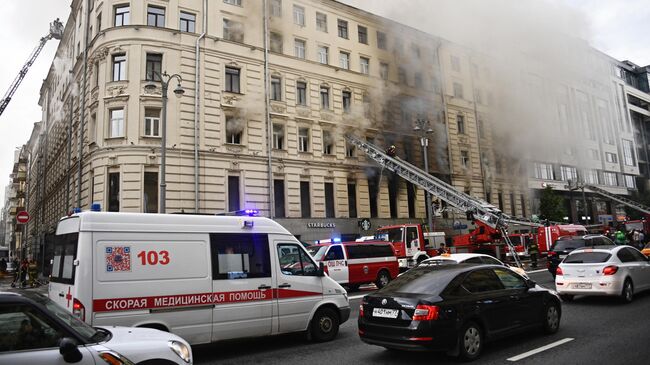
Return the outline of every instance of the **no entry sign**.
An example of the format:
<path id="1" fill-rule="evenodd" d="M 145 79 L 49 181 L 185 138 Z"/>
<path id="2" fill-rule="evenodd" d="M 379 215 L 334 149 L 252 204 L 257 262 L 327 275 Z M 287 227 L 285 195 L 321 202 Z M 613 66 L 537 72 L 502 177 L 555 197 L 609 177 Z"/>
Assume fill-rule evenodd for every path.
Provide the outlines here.
<path id="1" fill-rule="evenodd" d="M 30 218 L 30 216 L 28 212 L 26 211 L 20 211 L 16 216 L 16 222 L 19 224 L 25 224 L 29 222 Z"/>

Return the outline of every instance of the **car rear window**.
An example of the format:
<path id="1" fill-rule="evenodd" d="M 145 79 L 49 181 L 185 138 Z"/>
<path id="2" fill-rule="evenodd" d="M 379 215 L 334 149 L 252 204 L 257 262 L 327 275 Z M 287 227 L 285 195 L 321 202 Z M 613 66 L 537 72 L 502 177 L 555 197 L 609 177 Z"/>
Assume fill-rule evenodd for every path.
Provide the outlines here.
<path id="1" fill-rule="evenodd" d="M 450 281 L 458 275 L 458 271 L 454 270 L 445 270 L 448 266 L 427 265 L 413 268 L 389 283 L 389 284 L 380 290 L 379 293 L 407 293 L 428 294 L 435 295 L 441 293 Z"/>
<path id="2" fill-rule="evenodd" d="M 564 261 L 564 263 L 602 263 L 608 261 L 612 254 L 605 252 L 579 252 L 569 255 Z"/>
<path id="3" fill-rule="evenodd" d="M 557 240 L 553 246 L 552 250 L 557 251 L 567 250 L 571 250 L 585 246 L 585 240 L 583 239 L 572 239 L 568 240 Z"/>

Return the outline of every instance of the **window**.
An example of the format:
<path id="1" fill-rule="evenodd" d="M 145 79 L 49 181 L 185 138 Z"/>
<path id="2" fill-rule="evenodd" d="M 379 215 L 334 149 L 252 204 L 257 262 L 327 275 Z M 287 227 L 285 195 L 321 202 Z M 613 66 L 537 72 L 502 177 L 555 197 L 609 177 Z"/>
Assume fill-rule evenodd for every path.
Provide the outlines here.
<path id="1" fill-rule="evenodd" d="M 298 148 L 299 152 L 309 152 L 309 128 L 299 128 L 298 139 Z"/>
<path id="2" fill-rule="evenodd" d="M 520 277 L 506 269 L 495 268 L 493 269 L 501 283 L 506 289 L 522 289 L 527 287 L 526 282 Z"/>
<path id="3" fill-rule="evenodd" d="M 146 53 L 146 72 L 145 79 L 148 81 L 160 81 L 162 72 L 162 55 L 160 54 Z"/>
<path id="4" fill-rule="evenodd" d="M 293 14 L 294 24 L 305 27 L 305 9 L 302 7 L 295 5 L 293 7 Z"/>
<path id="5" fill-rule="evenodd" d="M 515 197 L 514 193 L 510 193 L 510 205 L 511 213 L 513 216 L 516 215 L 516 206 Z"/>
<path id="6" fill-rule="evenodd" d="M 270 278 L 272 273 L 268 237 L 266 234 L 236 233 L 210 233 L 210 245 L 211 247 L 213 280 L 228 280 L 252 278 Z"/>
<path id="7" fill-rule="evenodd" d="M 316 12 L 316 28 L 318 31 L 327 32 L 327 15 L 322 13 Z"/>
<path id="8" fill-rule="evenodd" d="M 408 83 L 406 71 L 403 67 L 399 67 L 398 70 L 398 79 L 399 83 L 404 85 L 408 85 Z"/>
<path id="9" fill-rule="evenodd" d="M 365 57 L 360 57 L 360 73 L 368 75 L 369 73 L 369 59 Z"/>
<path id="10" fill-rule="evenodd" d="M 179 20 L 180 27 L 180 31 L 183 32 L 191 32 L 191 33 L 195 32 L 195 29 L 196 15 L 194 14 L 181 11 L 180 14 L 180 22 Z"/>
<path id="11" fill-rule="evenodd" d="M 385 33 L 383 32 L 378 31 L 376 32 L 377 38 L 377 47 L 380 49 L 386 50 L 387 48 L 387 38 Z"/>
<path id="12" fill-rule="evenodd" d="M 108 174 L 108 212 L 120 212 L 120 172 L 112 172 Z"/>
<path id="13" fill-rule="evenodd" d="M 316 276 L 318 272 L 318 267 L 309 255 L 305 252 L 301 246 L 294 244 L 280 244 L 277 246 L 278 254 L 278 258 L 282 274 L 294 276 L 298 275 L 301 276 Z"/>
<path id="14" fill-rule="evenodd" d="M 618 186 L 617 176 L 616 173 L 608 172 L 603 172 L 603 177 L 604 183 L 605 185 L 614 186 Z"/>
<path id="15" fill-rule="evenodd" d="M 339 61 L 340 61 L 339 64 L 341 68 L 345 69 L 349 69 L 349 64 L 350 54 L 346 52 L 340 52 Z"/>
<path id="16" fill-rule="evenodd" d="M 281 101 L 282 99 L 282 95 L 281 78 L 276 76 L 272 76 L 271 79 L 271 97 L 270 95 L 271 100 L 277 101 Z"/>
<path id="17" fill-rule="evenodd" d="M 359 25 L 358 28 L 358 35 L 359 43 L 368 44 L 368 31 L 366 27 Z"/>
<path id="18" fill-rule="evenodd" d="M 453 93 L 454 97 L 459 98 L 463 98 L 463 88 L 461 84 L 460 83 L 454 82 L 453 85 Z"/>
<path id="19" fill-rule="evenodd" d="M 617 163 L 617 155 L 613 153 L 607 152 L 605 153 L 606 159 L 606 161 L 610 163 Z"/>
<path id="20" fill-rule="evenodd" d="M 354 145 L 346 141 L 346 157 L 355 157 L 356 154 L 355 153 L 356 149 Z"/>
<path id="21" fill-rule="evenodd" d="M 324 184 L 325 192 L 325 212 L 326 218 L 334 218 L 335 216 L 334 201 L 334 184 L 332 183 L 326 183 Z"/>
<path id="22" fill-rule="evenodd" d="M 389 72 L 389 65 L 386 63 L 382 62 L 381 64 L 380 62 L 380 77 L 384 80 L 388 80 Z"/>
<path id="23" fill-rule="evenodd" d="M 539 163 L 534 163 L 534 177 L 538 179 L 553 180 L 554 180 L 553 164 Z"/>
<path id="24" fill-rule="evenodd" d="M 459 134 L 463 134 L 467 133 L 465 131 L 464 116 L 460 114 L 457 114 L 457 129 Z"/>
<path id="25" fill-rule="evenodd" d="M 456 72 L 460 72 L 460 61 L 458 57 L 452 55 L 451 57 L 450 55 L 450 60 L 452 68 L 452 70 Z"/>
<path id="26" fill-rule="evenodd" d="M 344 260 L 345 258 L 343 254 L 342 246 L 340 245 L 331 245 L 329 249 L 326 256 L 325 256 L 324 260 Z"/>
<path id="27" fill-rule="evenodd" d="M 74 276 L 75 268 L 74 261 L 76 257 L 78 237 L 79 233 L 68 233 L 70 234 L 56 235 L 53 241 L 54 251 L 51 276 L 52 275 L 51 281 L 53 282 L 69 284 L 74 284 Z M 117 180 L 119 185 L 119 172 Z M 115 211 L 119 211 L 119 202 L 118 207 Z M 110 173 L 109 175 L 109 182 L 110 180 Z"/>
<path id="28" fill-rule="evenodd" d="M 159 208 L 158 207 L 158 172 L 144 172 L 144 178 L 143 201 L 144 213 L 157 213 Z"/>
<path id="29" fill-rule="evenodd" d="M 328 47 L 322 46 L 318 46 L 318 61 L 323 64 L 328 64 Z"/>
<path id="30" fill-rule="evenodd" d="M 323 133 L 323 154 L 326 155 L 333 155 L 334 153 L 334 140 L 330 131 L 324 130 Z"/>
<path id="31" fill-rule="evenodd" d="M 378 217 L 378 195 L 379 191 L 378 182 L 378 175 L 368 178 L 368 193 L 369 197 L 370 213 L 372 219 Z M 379 175 L 379 171 L 375 170 L 374 171 Z"/>
<path id="32" fill-rule="evenodd" d="M 149 5 L 147 8 L 147 25 L 157 27 L 165 27 L 165 8 Z"/>
<path id="33" fill-rule="evenodd" d="M 52 350 L 57 348 L 59 343 L 64 336 L 64 329 L 38 310 L 25 303 L 7 303 L 0 307 L 0 322 L 4 324 L 0 330 L 0 338 L 3 339 L 0 349 L 2 353 L 8 352 L 7 355 L 15 358 L 20 362 L 24 359 L 29 359 L 28 351 L 41 351 L 42 355 L 53 353 Z M 15 355 L 14 351 L 20 351 Z M 54 312 L 58 315 L 63 314 Z M 90 336 L 84 336 L 86 339 Z M 48 308 L 50 303 L 47 303 Z M 84 330 L 87 328 L 80 328 Z"/>
<path id="34" fill-rule="evenodd" d="M 307 104 L 307 95 L 306 91 L 307 89 L 307 85 L 305 82 L 299 81 L 296 84 L 296 103 L 299 105 L 306 106 Z"/>
<path id="35" fill-rule="evenodd" d="M 228 176 L 228 187 L 227 185 L 228 193 L 228 208 L 230 212 L 238 211 L 240 208 L 240 194 L 239 187 L 240 189 L 239 180 L 239 176 Z"/>
<path id="36" fill-rule="evenodd" d="M 348 203 L 348 207 L 349 217 L 352 218 L 356 218 L 357 216 L 357 212 L 356 191 L 356 184 L 352 183 L 348 183 L 347 185 Z"/>
<path id="37" fill-rule="evenodd" d="M 224 0 L 223 2 L 227 4 L 239 6 L 242 6 L 242 0 Z"/>
<path id="38" fill-rule="evenodd" d="M 144 135 L 148 137 L 160 137 L 160 109 L 147 108 L 145 109 L 144 130 Z"/>
<path id="39" fill-rule="evenodd" d="M 102 20 L 102 13 L 99 13 L 96 18 L 96 26 L 97 34 L 99 34 L 101 30 Z"/>
<path id="40" fill-rule="evenodd" d="M 225 40 L 242 43 L 244 39 L 244 29 L 242 23 L 234 21 L 227 19 L 223 19 L 223 37 Z"/>
<path id="41" fill-rule="evenodd" d="M 420 58 L 421 56 L 420 48 L 416 45 L 415 44 L 411 44 L 411 48 L 413 53 L 413 56 L 416 58 Z"/>
<path id="42" fill-rule="evenodd" d="M 242 136 L 244 128 L 244 122 L 240 119 L 230 115 L 226 116 L 226 143 L 235 144 L 242 144 Z"/>
<path id="43" fill-rule="evenodd" d="M 596 170 L 590 169 L 584 171 L 584 174 L 583 172 L 585 182 L 589 184 L 599 184 L 598 174 Z"/>
<path id="44" fill-rule="evenodd" d="M 311 217 L 310 189 L 309 182 L 305 181 L 300 181 L 300 188 L 301 210 L 301 218 L 307 218 Z"/>
<path id="45" fill-rule="evenodd" d="M 501 282 L 492 269 L 482 269 L 474 271 L 467 275 L 462 284 L 463 287 L 470 292 L 477 293 L 498 290 L 502 290 L 503 286 Z"/>
<path id="46" fill-rule="evenodd" d="M 624 178 L 625 186 L 632 189 L 636 188 L 635 183 L 635 177 L 631 175 L 624 175 Z"/>
<path id="47" fill-rule="evenodd" d="M 303 59 L 305 59 L 305 40 L 295 39 L 294 42 L 294 47 L 295 57 Z"/>
<path id="48" fill-rule="evenodd" d="M 526 204 L 524 194 L 520 195 L 520 201 L 522 212 L 522 216 L 525 217 L 527 216 L 526 211 Z"/>
<path id="49" fill-rule="evenodd" d="M 114 7 L 114 26 L 120 26 L 129 25 L 130 23 L 130 9 L 129 5 L 118 5 Z"/>
<path id="50" fill-rule="evenodd" d="M 280 150 L 284 149 L 284 139 L 285 135 L 284 130 L 284 125 L 274 123 L 273 126 L 273 148 L 276 149 Z"/>
<path id="51" fill-rule="evenodd" d="M 272 32 L 270 34 L 270 50 L 271 52 L 282 53 L 283 51 L 283 39 L 281 34 Z"/>
<path id="52" fill-rule="evenodd" d="M 634 254 L 632 249 L 624 248 L 620 250 L 619 250 L 617 254 L 617 256 L 622 263 L 624 263 L 638 261 L 645 261 L 645 259 L 643 259 L 639 258 L 639 260 L 637 260 L 637 258 Z"/>
<path id="53" fill-rule="evenodd" d="M 270 10 L 271 12 L 271 16 L 277 17 L 281 17 L 282 15 L 282 1 L 280 0 L 271 0 Z"/>
<path id="54" fill-rule="evenodd" d="M 343 112 L 346 113 L 350 113 L 351 111 L 351 92 L 347 91 L 343 91 L 342 94 L 342 100 Z"/>
<path id="55" fill-rule="evenodd" d="M 344 20 L 339 19 L 337 20 L 338 36 L 342 38 L 348 39 L 348 22 Z"/>
<path id="56" fill-rule="evenodd" d="M 470 163 L 469 162 L 469 152 L 464 150 L 462 150 L 461 153 L 461 163 L 464 168 L 468 168 Z"/>
<path id="57" fill-rule="evenodd" d="M 230 92 L 236 93 L 240 93 L 240 69 L 231 67 L 226 67 L 225 72 L 226 70 L 226 78 L 225 91 Z"/>
<path id="58" fill-rule="evenodd" d="M 124 109 L 113 109 L 109 111 L 110 117 L 110 121 L 109 138 L 124 137 Z"/>
<path id="59" fill-rule="evenodd" d="M 560 167 L 561 173 L 561 179 L 565 181 L 571 180 L 572 181 L 577 181 L 577 171 L 575 167 L 563 166 Z"/>
<path id="60" fill-rule="evenodd" d="M 634 166 L 635 164 L 634 154 L 632 141 L 628 140 L 623 140 L 623 147 L 624 161 L 625 165 L 630 166 Z"/>
<path id="61" fill-rule="evenodd" d="M 112 81 L 119 81 L 126 80 L 126 54 L 117 54 L 112 56 L 112 60 L 113 74 Z"/>
<path id="62" fill-rule="evenodd" d="M 285 207 L 285 195 L 284 180 L 279 180 L 275 179 L 274 182 L 274 196 L 275 218 L 283 218 L 286 216 Z"/>
<path id="63" fill-rule="evenodd" d="M 320 89 L 321 109 L 322 109 L 326 110 L 330 108 L 329 95 L 329 87 L 323 86 L 322 85 Z"/>

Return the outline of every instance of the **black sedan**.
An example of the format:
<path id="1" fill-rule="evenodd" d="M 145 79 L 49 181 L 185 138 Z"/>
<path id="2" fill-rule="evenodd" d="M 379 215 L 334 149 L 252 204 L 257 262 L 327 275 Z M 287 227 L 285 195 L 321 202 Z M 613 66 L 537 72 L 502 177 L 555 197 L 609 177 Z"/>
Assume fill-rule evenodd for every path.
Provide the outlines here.
<path id="1" fill-rule="evenodd" d="M 546 289 L 502 266 L 460 264 L 456 265 L 423 265 L 410 270 L 380 290 L 363 298 L 358 321 L 359 335 L 364 342 L 390 349 L 407 350 L 426 350 L 447 351 L 466 360 L 473 360 L 480 355 L 485 342 L 530 329 L 541 329 L 548 334 L 558 332 L 561 315 L 561 302 L 556 293 Z"/>

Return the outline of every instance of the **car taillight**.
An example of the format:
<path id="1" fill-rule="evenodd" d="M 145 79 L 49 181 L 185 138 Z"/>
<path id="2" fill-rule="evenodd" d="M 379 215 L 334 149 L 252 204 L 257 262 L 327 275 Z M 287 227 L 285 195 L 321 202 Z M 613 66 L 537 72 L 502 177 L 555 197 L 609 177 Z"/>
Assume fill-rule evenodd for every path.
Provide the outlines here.
<path id="1" fill-rule="evenodd" d="M 415 320 L 424 321 L 437 320 L 439 312 L 439 307 L 435 306 L 425 305 L 419 304 L 416 308 L 412 319 Z"/>
<path id="2" fill-rule="evenodd" d="M 618 271 L 618 267 L 613 265 L 612 266 L 608 266 L 603 269 L 603 275 L 613 275 Z"/>
<path id="3" fill-rule="evenodd" d="M 360 304 L 359 311 L 359 316 L 360 318 L 364 317 L 364 311 L 363 304 L 364 303 Z"/>
<path id="4" fill-rule="evenodd" d="M 559 267 L 557 267 L 556 271 L 556 275 L 563 275 L 563 272 L 561 268 Z"/>
<path id="5" fill-rule="evenodd" d="M 548 255 L 549 257 L 556 256 L 557 256 L 557 252 L 551 251 L 549 253 L 548 251 Z"/>
<path id="6" fill-rule="evenodd" d="M 85 308 L 83 304 L 77 299 L 75 298 L 73 301 L 73 307 L 72 311 L 73 315 L 77 316 L 80 320 L 85 321 Z"/>

